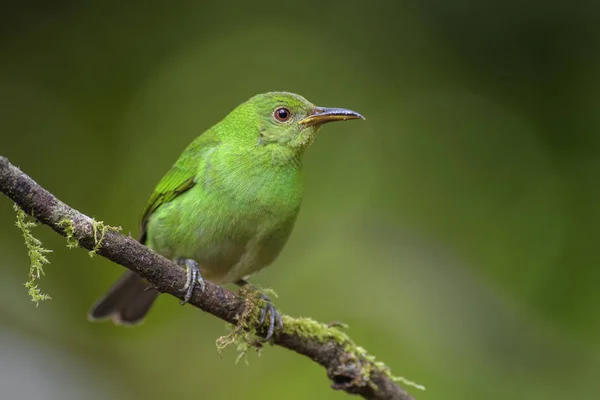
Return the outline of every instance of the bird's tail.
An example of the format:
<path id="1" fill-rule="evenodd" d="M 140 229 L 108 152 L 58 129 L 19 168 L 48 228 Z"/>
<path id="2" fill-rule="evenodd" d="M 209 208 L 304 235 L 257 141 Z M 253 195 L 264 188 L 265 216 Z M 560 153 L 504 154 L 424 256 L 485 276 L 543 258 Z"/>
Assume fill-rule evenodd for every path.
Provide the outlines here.
<path id="1" fill-rule="evenodd" d="M 92 307 L 88 314 L 89 321 L 101 321 L 111 318 L 115 324 L 122 325 L 134 325 L 140 323 L 145 317 L 160 292 L 152 289 L 148 289 L 149 285 L 146 281 L 132 271 L 127 271 L 123 275 Z"/>

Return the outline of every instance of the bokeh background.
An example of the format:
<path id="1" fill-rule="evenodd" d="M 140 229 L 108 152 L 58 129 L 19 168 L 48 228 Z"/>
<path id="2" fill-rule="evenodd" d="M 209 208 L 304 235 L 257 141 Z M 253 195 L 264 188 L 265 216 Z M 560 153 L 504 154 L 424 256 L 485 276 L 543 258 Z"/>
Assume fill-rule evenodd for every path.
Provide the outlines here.
<path id="1" fill-rule="evenodd" d="M 63 1 L 3 2 L 0 12 L 0 152 L 67 203 L 94 217 L 136 234 L 138 217 L 155 184 L 191 140 L 253 94 L 274 90 L 296 91 L 319 105 L 348 107 L 364 114 L 368 121 L 327 125 L 305 159 L 305 201 L 292 237 L 278 261 L 252 280 L 279 293 L 276 303 L 285 314 L 348 322 L 353 338 L 400 374 L 427 386 L 427 392 L 411 391 L 419 399 L 600 399 L 600 256 L 598 241 L 600 185 L 600 5 L 585 1 L 555 2 L 505 0 L 307 1 L 300 2 L 188 1 Z M 260 357 L 250 353 L 249 364 L 236 364 L 234 348 L 219 356 L 214 341 L 226 331 L 223 322 L 163 296 L 143 326 L 131 329 L 87 322 L 86 310 L 124 269 L 101 258 L 90 259 L 83 250 L 67 250 L 64 240 L 43 226 L 34 231 L 53 252 L 40 285 L 54 299 L 35 308 L 22 285 L 27 278 L 28 258 L 10 201 L 0 195 L 0 399 L 345 399 L 348 395 L 331 391 L 324 371 L 310 361 L 282 349 L 267 347 Z"/>

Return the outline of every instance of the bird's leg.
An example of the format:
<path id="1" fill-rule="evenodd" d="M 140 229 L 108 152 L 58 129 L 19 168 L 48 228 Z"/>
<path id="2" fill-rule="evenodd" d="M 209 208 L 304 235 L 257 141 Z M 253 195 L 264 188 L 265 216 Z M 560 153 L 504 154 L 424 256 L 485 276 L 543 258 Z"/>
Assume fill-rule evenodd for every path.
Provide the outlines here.
<path id="1" fill-rule="evenodd" d="M 259 293 L 259 298 L 263 299 L 266 303 L 265 307 L 261 309 L 261 312 L 259 322 L 259 326 L 262 326 L 265 321 L 267 314 L 269 315 L 268 328 L 267 333 L 265 337 L 265 342 L 271 339 L 277 326 L 281 330 L 283 327 L 283 322 L 281 317 L 279 313 L 273 305 L 271 299 L 257 288 L 246 280 L 244 278 L 239 280 L 234 283 L 241 287 L 250 286 Z"/>
<path id="2" fill-rule="evenodd" d="M 183 301 L 180 302 L 181 305 L 185 305 L 191 298 L 196 285 L 200 285 L 199 286 L 201 293 L 205 287 L 205 282 L 200 272 L 200 269 L 198 264 L 195 260 L 187 258 L 180 258 L 175 261 L 178 265 L 186 268 L 187 277 L 186 282 L 183 288 L 185 290 L 187 290 Z"/>

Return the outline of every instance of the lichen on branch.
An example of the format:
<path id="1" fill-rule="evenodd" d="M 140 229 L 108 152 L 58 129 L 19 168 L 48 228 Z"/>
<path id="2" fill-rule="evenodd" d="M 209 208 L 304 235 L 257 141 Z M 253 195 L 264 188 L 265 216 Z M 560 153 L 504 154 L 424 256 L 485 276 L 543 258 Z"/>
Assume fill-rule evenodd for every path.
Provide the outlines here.
<path id="1" fill-rule="evenodd" d="M 109 230 L 115 232 L 119 232 L 123 229 L 120 226 L 116 227 L 108 225 L 105 225 L 103 221 L 96 221 L 94 218 L 92 221 L 94 242 L 95 244 L 92 250 L 91 249 L 88 253 L 90 257 L 94 257 L 102 245 L 106 234 Z"/>
<path id="2" fill-rule="evenodd" d="M 250 285 L 245 285 L 240 290 L 240 294 L 244 299 L 244 310 L 237 318 L 237 324 L 228 324 L 226 328 L 230 331 L 227 335 L 221 336 L 216 340 L 217 350 L 220 356 L 223 350 L 229 346 L 235 344 L 238 354 L 235 362 L 236 364 L 243 359 L 248 364 L 247 356 L 248 350 L 255 348 L 259 356 L 263 347 L 263 343 L 257 335 L 257 330 L 260 324 L 260 315 L 261 311 L 266 304 L 266 301 L 260 297 L 260 291 Z M 276 297 L 276 294 L 273 290 L 267 289 L 262 292 L 268 292 Z"/>
<path id="3" fill-rule="evenodd" d="M 321 323 L 310 318 L 295 318 L 287 316 L 283 316 L 284 324 L 284 332 L 290 335 L 301 337 L 317 341 L 321 343 L 325 343 L 329 341 L 333 341 L 342 346 L 345 351 L 343 364 L 351 363 L 354 365 L 359 366 L 360 372 L 356 377 L 355 385 L 362 385 L 366 384 L 373 385 L 371 381 L 371 377 L 375 369 L 380 373 L 384 374 L 392 380 L 425 391 L 425 387 L 402 377 L 393 376 L 390 369 L 385 363 L 376 360 L 375 356 L 371 355 L 362 347 L 356 345 L 349 335 L 337 327 Z M 336 323 L 335 325 L 348 328 L 345 324 Z"/>
<path id="4" fill-rule="evenodd" d="M 37 308 L 40 302 L 52 299 L 48 294 L 42 292 L 36 284 L 37 280 L 44 274 L 43 266 L 50 263 L 45 254 L 52 252 L 52 250 L 47 249 L 42 246 L 42 242 L 31 234 L 31 229 L 38 225 L 34 221 L 29 221 L 26 213 L 16 204 L 13 205 L 17 215 L 17 220 L 15 224 L 22 232 L 30 261 L 29 276 L 29 280 L 24 284 L 27 288 L 31 301 L 35 303 Z"/>
<path id="5" fill-rule="evenodd" d="M 68 248 L 71 249 L 79 247 L 79 242 L 75 234 L 75 229 L 73 221 L 67 218 L 63 218 L 58 222 L 57 226 L 63 228 L 64 230 Z"/>

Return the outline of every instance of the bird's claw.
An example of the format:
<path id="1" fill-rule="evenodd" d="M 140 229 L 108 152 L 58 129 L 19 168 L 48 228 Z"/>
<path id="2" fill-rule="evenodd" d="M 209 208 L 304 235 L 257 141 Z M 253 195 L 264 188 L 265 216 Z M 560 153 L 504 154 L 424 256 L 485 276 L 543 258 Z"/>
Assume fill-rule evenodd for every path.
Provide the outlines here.
<path id="1" fill-rule="evenodd" d="M 260 292 L 259 297 L 266 302 L 265 306 L 261 310 L 259 321 L 259 326 L 263 326 L 268 312 L 269 316 L 267 333 L 264 339 L 265 341 L 269 341 L 273 336 L 276 326 L 281 330 L 283 327 L 283 322 L 281 316 L 272 303 L 270 298 L 266 295 Z"/>
<path id="2" fill-rule="evenodd" d="M 186 267 L 186 271 L 187 277 L 186 282 L 183 288 L 186 292 L 184 300 L 179 303 L 184 306 L 192 298 L 194 290 L 198 284 L 201 292 L 204 291 L 205 286 L 205 282 L 200 272 L 199 266 L 197 262 L 191 259 L 178 259 L 178 264 Z"/>
<path id="3" fill-rule="evenodd" d="M 246 296 L 244 289 L 245 288 L 249 289 L 256 294 L 249 297 L 251 298 L 255 298 L 257 297 L 263 301 L 264 305 L 261 309 L 257 328 L 262 327 L 266 320 L 268 314 L 269 317 L 267 331 L 263 341 L 269 341 L 274 335 L 276 328 L 283 330 L 283 321 L 279 313 L 272 303 L 271 299 L 257 288 L 245 279 L 241 279 L 235 282 L 235 283 L 242 288 L 242 293 Z"/>

